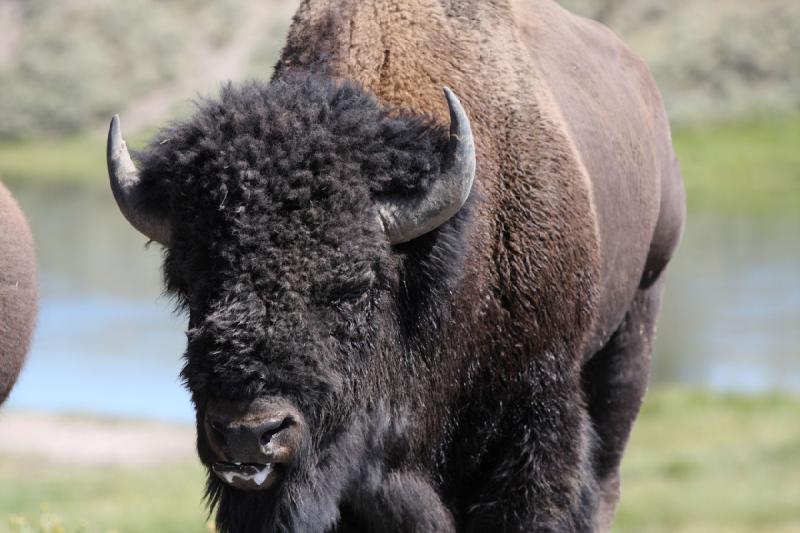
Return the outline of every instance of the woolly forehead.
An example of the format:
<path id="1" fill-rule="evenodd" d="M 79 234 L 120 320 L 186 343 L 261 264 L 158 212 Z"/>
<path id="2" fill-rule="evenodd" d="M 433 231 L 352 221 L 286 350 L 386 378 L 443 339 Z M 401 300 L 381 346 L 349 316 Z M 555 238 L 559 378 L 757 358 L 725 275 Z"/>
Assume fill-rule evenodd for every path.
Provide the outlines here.
<path id="1" fill-rule="evenodd" d="M 444 130 L 427 119 L 384 110 L 372 97 L 353 85 L 337 85 L 325 80 L 307 78 L 284 82 L 224 87 L 219 100 L 203 102 L 194 118 L 161 133 L 140 158 L 143 179 L 157 194 L 174 225 L 167 269 L 168 278 L 176 263 L 191 262 L 190 270 L 217 270 L 251 261 L 283 270 L 290 268 L 325 276 L 340 270 L 357 271 L 379 264 L 388 247 L 377 220 L 374 197 L 391 193 L 411 193 L 428 187 L 429 180 L 440 171 L 441 155 L 448 139 Z"/>

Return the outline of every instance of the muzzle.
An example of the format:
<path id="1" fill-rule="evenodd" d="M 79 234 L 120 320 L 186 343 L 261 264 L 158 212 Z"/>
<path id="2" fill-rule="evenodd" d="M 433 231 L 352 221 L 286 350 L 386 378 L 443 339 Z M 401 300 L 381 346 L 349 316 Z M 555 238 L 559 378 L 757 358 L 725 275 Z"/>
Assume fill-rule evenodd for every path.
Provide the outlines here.
<path id="1" fill-rule="evenodd" d="M 299 411 L 287 401 L 280 398 L 264 398 L 246 403 L 217 400 L 208 401 L 203 428 L 215 460 L 211 466 L 214 473 L 226 484 L 241 490 L 265 490 L 275 486 L 282 478 L 295 461 L 302 443 L 305 423 Z"/>

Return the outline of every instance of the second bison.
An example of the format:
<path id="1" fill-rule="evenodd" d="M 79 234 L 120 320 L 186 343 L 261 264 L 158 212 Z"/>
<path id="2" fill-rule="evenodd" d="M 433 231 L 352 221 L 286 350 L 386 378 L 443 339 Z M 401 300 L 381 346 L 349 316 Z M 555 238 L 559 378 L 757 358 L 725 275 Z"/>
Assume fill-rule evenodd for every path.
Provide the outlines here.
<path id="1" fill-rule="evenodd" d="M 37 304 L 36 266 L 32 237 L 26 221 L 17 204 L 7 189 L 0 182 L 0 405 L 6 400 L 20 372 L 28 350 L 35 323 Z"/>

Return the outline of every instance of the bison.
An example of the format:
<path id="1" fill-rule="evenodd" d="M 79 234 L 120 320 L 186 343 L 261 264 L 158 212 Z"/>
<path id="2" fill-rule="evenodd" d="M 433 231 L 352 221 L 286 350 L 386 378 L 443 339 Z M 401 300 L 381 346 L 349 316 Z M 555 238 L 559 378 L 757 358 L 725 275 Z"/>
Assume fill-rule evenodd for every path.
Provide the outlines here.
<path id="1" fill-rule="evenodd" d="M 0 182 L 0 405 L 6 400 L 19 374 L 28 350 L 35 322 L 37 305 L 36 263 L 31 233 L 22 212 L 7 189 Z"/>
<path id="2" fill-rule="evenodd" d="M 592 531 L 609 529 L 619 492 L 619 463 L 647 384 L 654 329 L 667 265 L 680 238 L 685 213 L 682 183 L 661 98 L 647 68 L 606 27 L 570 14 L 550 0 L 305 0 L 298 11 L 271 81 L 224 86 L 219 97 L 202 101 L 193 117 L 168 127 L 132 159 L 115 116 L 109 132 L 108 161 L 112 190 L 123 214 L 137 230 L 165 247 L 164 283 L 189 318 L 183 377 L 196 409 L 198 453 L 209 472 L 207 492 L 220 532 L 491 531 Z"/>

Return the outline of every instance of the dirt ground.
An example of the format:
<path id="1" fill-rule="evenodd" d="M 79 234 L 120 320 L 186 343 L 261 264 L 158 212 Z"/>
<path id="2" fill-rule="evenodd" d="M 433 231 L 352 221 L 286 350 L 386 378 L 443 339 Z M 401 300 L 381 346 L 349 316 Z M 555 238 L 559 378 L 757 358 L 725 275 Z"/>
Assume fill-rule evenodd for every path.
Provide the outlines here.
<path id="1" fill-rule="evenodd" d="M 106 419 L 12 411 L 0 411 L 0 455 L 35 457 L 55 462 L 99 466 L 149 466 L 195 459 L 195 428 L 187 425 L 174 425 L 145 421 L 120 421 L 110 418 Z"/>

